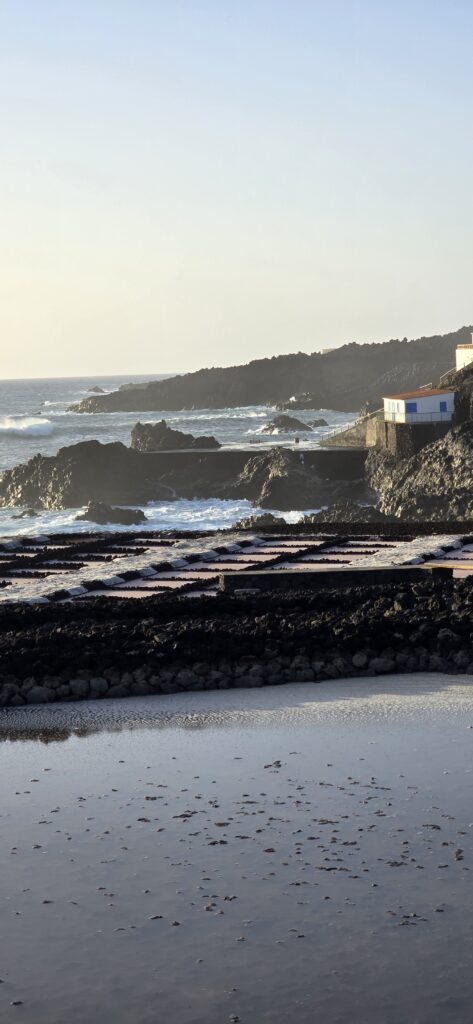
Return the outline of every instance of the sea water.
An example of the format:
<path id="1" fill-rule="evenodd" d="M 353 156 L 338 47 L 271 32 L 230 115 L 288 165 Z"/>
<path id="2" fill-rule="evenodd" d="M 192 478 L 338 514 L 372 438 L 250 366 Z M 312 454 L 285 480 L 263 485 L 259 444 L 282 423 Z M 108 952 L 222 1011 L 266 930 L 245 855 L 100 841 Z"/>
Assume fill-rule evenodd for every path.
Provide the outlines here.
<path id="1" fill-rule="evenodd" d="M 79 414 L 68 410 L 68 406 L 87 397 L 96 386 L 107 392 L 116 390 L 124 383 L 163 379 L 166 375 L 155 375 L 9 380 L 0 382 L 0 472 L 26 462 L 36 454 L 55 455 L 59 448 L 95 438 L 103 443 L 118 441 L 129 445 L 132 428 L 137 421 L 154 422 L 164 418 L 170 427 L 196 435 L 213 434 L 225 447 L 244 447 L 253 452 L 279 445 L 294 446 L 294 434 L 266 435 L 261 430 L 275 415 L 275 409 L 266 405 L 235 408 L 142 412 L 124 412 Z M 254 510 L 248 501 L 224 501 L 211 498 L 197 501 L 158 502 L 146 507 L 148 529 L 208 529 L 229 526 Z M 74 518 L 78 510 L 45 513 L 33 520 L 15 520 L 10 509 L 0 509 L 0 535 L 52 532 L 79 528 Z M 353 420 L 354 414 L 321 409 L 294 412 L 303 423 L 322 416 L 330 426 L 301 432 L 300 440 L 304 447 L 318 447 L 327 433 Z M 289 513 L 289 521 L 296 522 L 301 513 Z M 87 524 L 88 531 L 94 528 L 92 524 Z"/>

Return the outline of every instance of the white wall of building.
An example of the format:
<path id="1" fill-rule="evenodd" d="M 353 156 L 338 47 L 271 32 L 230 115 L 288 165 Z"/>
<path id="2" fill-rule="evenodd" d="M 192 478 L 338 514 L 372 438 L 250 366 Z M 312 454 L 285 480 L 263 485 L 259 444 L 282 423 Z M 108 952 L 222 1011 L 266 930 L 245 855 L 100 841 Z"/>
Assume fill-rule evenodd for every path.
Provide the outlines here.
<path id="1" fill-rule="evenodd" d="M 438 395 L 416 396 L 412 398 L 384 398 L 384 417 L 386 421 L 404 423 L 443 422 L 451 419 L 454 411 L 454 391 Z M 441 411 L 441 403 L 446 403 L 446 411 Z M 411 409 L 415 404 L 416 410 Z"/>
<path id="2" fill-rule="evenodd" d="M 457 371 L 462 369 L 466 366 L 473 362 L 473 344 L 469 345 L 457 346 L 456 351 L 456 369 Z"/>

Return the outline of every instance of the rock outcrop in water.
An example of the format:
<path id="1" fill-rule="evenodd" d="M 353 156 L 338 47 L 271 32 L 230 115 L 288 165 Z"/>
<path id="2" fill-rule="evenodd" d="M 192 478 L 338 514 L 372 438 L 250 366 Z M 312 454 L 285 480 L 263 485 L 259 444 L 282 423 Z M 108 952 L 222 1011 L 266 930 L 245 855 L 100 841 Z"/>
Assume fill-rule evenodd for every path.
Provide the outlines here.
<path id="1" fill-rule="evenodd" d="M 99 524 L 117 524 L 129 526 L 143 524 L 148 519 L 141 509 L 131 508 L 119 508 L 110 506 L 102 502 L 93 501 L 88 504 L 86 509 L 75 517 L 76 521 L 89 521 Z"/>
<path id="2" fill-rule="evenodd" d="M 284 415 L 278 415 L 261 429 L 261 433 L 275 435 L 280 433 L 295 432 L 311 432 L 311 427 L 307 424 L 295 417 Z"/>
<path id="3" fill-rule="evenodd" d="M 377 494 L 381 511 L 408 521 L 425 520 L 467 520 L 473 518 L 473 422 L 469 421 L 449 431 L 442 439 L 427 446 L 410 459 L 398 461 L 389 453 L 383 450 L 371 450 L 367 460 L 367 469 L 370 485 Z"/>
<path id="4" fill-rule="evenodd" d="M 456 344 L 470 341 L 471 326 L 449 334 L 408 341 L 393 340 L 383 344 L 348 344 L 325 354 L 295 354 L 257 360 L 242 366 L 206 369 L 138 386 L 129 385 L 109 394 L 91 396 L 69 408 L 77 412 L 159 411 L 199 408 L 221 408 L 264 404 L 274 406 L 288 401 L 291 396 L 310 393 L 314 408 L 331 408 L 346 411 L 356 410 L 367 400 L 379 401 L 384 394 L 405 391 L 438 378 L 453 365 Z"/>
<path id="5" fill-rule="evenodd" d="M 39 512 L 32 508 L 28 508 L 23 510 L 11 518 L 16 519 L 20 519 L 35 518 L 39 516 Z"/>
<path id="6" fill-rule="evenodd" d="M 131 447 L 140 451 L 155 451 L 187 449 L 216 449 L 222 447 L 214 436 L 194 436 L 169 427 L 163 418 L 159 423 L 138 423 L 133 427 L 131 435 Z"/>
<path id="7" fill-rule="evenodd" d="M 143 504 L 150 500 L 169 498 L 169 490 L 150 476 L 144 455 L 120 443 L 101 444 L 96 439 L 61 448 L 55 456 L 36 455 L 26 463 L 4 472 L 0 480 L 0 503 L 2 507 L 24 505 L 47 509 L 77 508 L 86 505 L 91 501 L 98 501 L 110 504 Z"/>

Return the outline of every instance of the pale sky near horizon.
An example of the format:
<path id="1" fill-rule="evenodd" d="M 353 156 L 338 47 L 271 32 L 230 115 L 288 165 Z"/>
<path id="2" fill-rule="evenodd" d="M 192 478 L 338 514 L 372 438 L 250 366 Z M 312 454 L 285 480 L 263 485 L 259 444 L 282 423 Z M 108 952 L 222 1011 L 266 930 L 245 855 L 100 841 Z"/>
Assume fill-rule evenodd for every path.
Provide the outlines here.
<path id="1" fill-rule="evenodd" d="M 473 157 L 473 2 L 467 0 L 49 0 L 0 0 L 1 215 L 0 226 L 0 377 L 156 373 L 232 364 L 289 351 L 311 351 L 352 341 L 377 341 L 450 331 L 472 321 Z"/>

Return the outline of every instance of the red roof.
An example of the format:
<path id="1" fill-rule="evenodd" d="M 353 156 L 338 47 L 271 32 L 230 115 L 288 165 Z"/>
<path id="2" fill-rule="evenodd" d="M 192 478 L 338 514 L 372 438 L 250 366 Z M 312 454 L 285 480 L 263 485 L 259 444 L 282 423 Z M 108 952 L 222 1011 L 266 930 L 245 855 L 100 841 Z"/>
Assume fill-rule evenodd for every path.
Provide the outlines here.
<path id="1" fill-rule="evenodd" d="M 422 397 L 427 397 L 441 395 L 448 395 L 453 393 L 454 389 L 424 389 L 420 389 L 414 390 L 406 393 L 384 396 L 387 399 L 394 399 L 401 400 Z"/>

